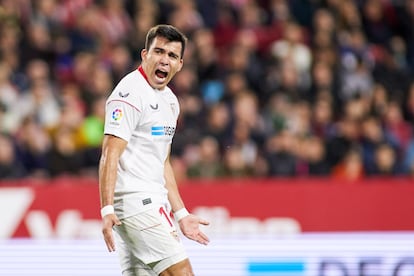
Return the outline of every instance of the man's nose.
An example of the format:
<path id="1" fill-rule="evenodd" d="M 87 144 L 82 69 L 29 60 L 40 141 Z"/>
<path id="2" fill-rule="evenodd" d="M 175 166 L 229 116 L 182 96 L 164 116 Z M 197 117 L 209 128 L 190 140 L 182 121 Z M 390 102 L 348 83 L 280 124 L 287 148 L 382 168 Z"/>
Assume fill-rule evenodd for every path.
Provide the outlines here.
<path id="1" fill-rule="evenodd" d="M 160 63 L 163 65 L 168 65 L 169 63 L 169 59 L 167 54 L 163 54 L 165 55 L 162 55 L 160 59 Z"/>

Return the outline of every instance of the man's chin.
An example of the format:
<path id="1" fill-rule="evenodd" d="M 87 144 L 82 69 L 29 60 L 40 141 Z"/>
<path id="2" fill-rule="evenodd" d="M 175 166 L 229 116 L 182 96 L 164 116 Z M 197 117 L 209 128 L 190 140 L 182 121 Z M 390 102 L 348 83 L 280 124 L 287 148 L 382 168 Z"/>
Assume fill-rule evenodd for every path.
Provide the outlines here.
<path id="1" fill-rule="evenodd" d="M 154 81 L 150 82 L 151 86 L 155 89 L 162 89 L 166 86 L 166 82 L 165 81 L 153 80 Z"/>

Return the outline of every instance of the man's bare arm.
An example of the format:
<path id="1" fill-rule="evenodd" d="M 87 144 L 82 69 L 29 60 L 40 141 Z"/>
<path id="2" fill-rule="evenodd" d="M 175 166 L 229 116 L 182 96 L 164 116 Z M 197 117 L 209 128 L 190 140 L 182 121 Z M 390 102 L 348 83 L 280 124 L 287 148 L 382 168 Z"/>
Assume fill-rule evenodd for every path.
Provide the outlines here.
<path id="1" fill-rule="evenodd" d="M 127 144 L 126 140 L 110 135 L 105 135 L 102 144 L 102 152 L 99 167 L 99 180 L 100 200 L 101 208 L 113 205 L 115 185 L 117 176 L 117 168 L 119 159 Z M 107 247 L 110 252 L 115 251 L 115 243 L 113 238 L 112 227 L 115 225 L 120 225 L 120 221 L 113 212 L 103 216 L 103 223 L 102 230 Z"/>
<path id="2" fill-rule="evenodd" d="M 186 211 L 184 203 L 180 195 L 177 184 L 175 178 L 174 172 L 168 155 L 167 159 L 165 163 L 165 169 L 164 174 L 166 182 L 166 187 L 168 191 L 168 198 L 175 216 L 177 216 L 177 212 L 181 212 L 185 210 L 183 217 L 178 218 L 178 222 L 181 230 L 184 235 L 188 238 L 198 242 L 205 245 L 209 243 L 209 238 L 200 230 L 199 225 L 207 225 L 210 223 L 207 221 L 202 219 L 197 216 L 190 214 Z"/>

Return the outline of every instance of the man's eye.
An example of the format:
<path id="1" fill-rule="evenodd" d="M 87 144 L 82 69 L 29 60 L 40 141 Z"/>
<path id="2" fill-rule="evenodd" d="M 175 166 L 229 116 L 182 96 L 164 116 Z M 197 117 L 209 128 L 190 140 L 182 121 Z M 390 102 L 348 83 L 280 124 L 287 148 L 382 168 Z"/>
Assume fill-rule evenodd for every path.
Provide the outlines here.
<path id="1" fill-rule="evenodd" d="M 170 54 L 170 56 L 169 54 L 170 58 L 174 59 L 178 59 L 178 56 L 174 54 Z"/>

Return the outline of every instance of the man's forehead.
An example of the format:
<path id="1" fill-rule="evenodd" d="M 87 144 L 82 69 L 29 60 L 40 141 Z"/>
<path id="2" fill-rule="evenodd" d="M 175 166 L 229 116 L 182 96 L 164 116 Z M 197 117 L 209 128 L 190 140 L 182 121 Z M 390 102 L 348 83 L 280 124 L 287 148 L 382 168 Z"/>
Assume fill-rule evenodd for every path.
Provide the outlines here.
<path id="1" fill-rule="evenodd" d="M 170 41 L 164 37 L 158 36 L 156 37 L 155 37 L 151 45 L 150 44 L 150 49 L 153 48 L 160 48 L 170 52 L 170 51 L 175 53 L 179 55 L 181 51 L 182 47 L 182 46 L 181 42 L 177 41 Z"/>

